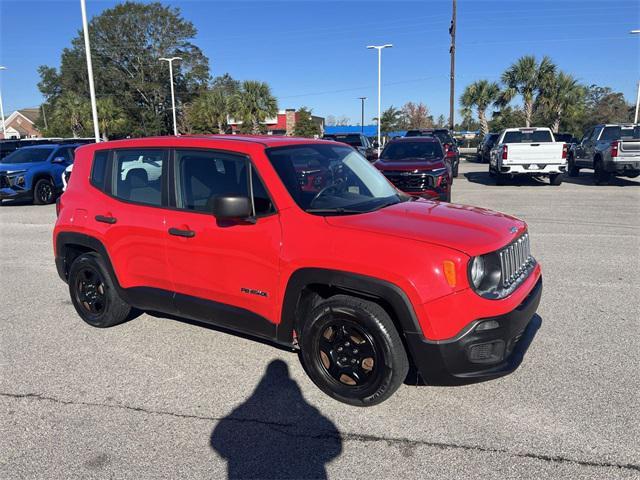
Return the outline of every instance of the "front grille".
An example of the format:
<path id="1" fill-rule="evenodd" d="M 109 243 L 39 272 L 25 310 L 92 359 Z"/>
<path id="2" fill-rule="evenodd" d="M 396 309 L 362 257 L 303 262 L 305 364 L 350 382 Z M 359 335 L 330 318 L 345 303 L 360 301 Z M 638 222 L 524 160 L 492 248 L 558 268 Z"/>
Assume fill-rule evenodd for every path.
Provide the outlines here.
<path id="1" fill-rule="evenodd" d="M 422 172 L 398 171 L 383 171 L 384 176 L 389 180 L 399 189 L 406 192 L 417 192 L 429 189 L 433 189 L 436 185 L 437 181 L 437 177 L 429 173 Z"/>
<path id="2" fill-rule="evenodd" d="M 0 188 L 10 188 L 11 185 L 10 184 L 8 177 L 5 175 L 0 175 Z"/>
<path id="3" fill-rule="evenodd" d="M 525 233 L 511 244 L 504 248 L 499 252 L 501 268 L 501 276 L 503 288 L 509 288 L 528 269 L 534 260 L 530 252 L 529 234 Z"/>

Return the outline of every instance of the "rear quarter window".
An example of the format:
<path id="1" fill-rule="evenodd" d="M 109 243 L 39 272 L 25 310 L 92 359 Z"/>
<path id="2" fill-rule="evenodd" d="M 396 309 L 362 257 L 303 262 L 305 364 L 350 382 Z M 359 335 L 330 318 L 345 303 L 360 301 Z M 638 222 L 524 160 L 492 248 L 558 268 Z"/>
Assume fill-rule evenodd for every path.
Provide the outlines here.
<path id="1" fill-rule="evenodd" d="M 105 186 L 106 170 L 109 152 L 105 150 L 95 152 L 92 165 L 91 176 L 91 182 L 94 186 L 102 191 L 105 191 Z"/>

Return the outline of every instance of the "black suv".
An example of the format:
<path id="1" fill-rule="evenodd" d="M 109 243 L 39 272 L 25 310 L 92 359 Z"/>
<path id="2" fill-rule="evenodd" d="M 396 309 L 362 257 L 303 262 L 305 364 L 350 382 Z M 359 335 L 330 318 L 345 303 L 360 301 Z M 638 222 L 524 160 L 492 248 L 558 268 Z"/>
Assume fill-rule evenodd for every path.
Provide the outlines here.
<path id="1" fill-rule="evenodd" d="M 477 161 L 481 163 L 489 163 L 490 159 L 490 152 L 495 144 L 499 137 L 499 133 L 487 133 L 478 145 L 477 150 Z"/>
<path id="2" fill-rule="evenodd" d="M 411 129 L 406 132 L 405 137 L 432 136 L 436 137 L 442 145 L 445 152 L 445 158 L 449 161 L 453 177 L 458 177 L 459 161 L 459 151 L 456 140 L 453 137 L 448 129 L 442 128 L 429 128 L 427 129 Z"/>
<path id="3" fill-rule="evenodd" d="M 373 145 L 365 135 L 358 133 L 347 133 L 343 134 L 327 134 L 323 135 L 322 139 L 335 141 L 347 144 L 358 150 L 364 157 L 371 162 L 377 160 L 377 152 Z"/>

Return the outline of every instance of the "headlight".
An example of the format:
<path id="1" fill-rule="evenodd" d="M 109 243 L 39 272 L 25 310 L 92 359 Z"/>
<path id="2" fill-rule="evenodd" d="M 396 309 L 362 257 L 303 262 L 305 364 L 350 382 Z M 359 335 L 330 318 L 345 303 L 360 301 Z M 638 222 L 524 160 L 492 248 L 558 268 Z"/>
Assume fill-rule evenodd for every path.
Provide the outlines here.
<path id="1" fill-rule="evenodd" d="M 494 252 L 489 254 L 473 257 L 469 263 L 469 281 L 476 292 L 480 295 L 486 298 L 502 298 L 501 283 L 501 271 L 500 258 L 498 252 Z"/>
<path id="2" fill-rule="evenodd" d="M 484 278 L 485 274 L 484 260 L 482 256 L 472 258 L 474 259 L 471 262 L 471 271 L 470 269 L 471 280 L 473 284 L 476 288 L 479 288 Z"/>
<path id="3" fill-rule="evenodd" d="M 19 177 L 15 178 L 14 183 L 16 186 L 24 187 L 25 183 L 25 179 L 24 176 L 17 176 Z"/>

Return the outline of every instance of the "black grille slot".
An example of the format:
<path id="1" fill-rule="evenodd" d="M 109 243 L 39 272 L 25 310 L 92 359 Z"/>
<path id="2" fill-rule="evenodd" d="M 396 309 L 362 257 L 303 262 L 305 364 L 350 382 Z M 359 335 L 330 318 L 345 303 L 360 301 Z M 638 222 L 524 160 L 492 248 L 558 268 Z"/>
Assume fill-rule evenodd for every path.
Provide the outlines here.
<path id="1" fill-rule="evenodd" d="M 530 246 L 528 232 L 527 232 L 499 252 L 501 267 L 501 272 L 502 284 L 504 288 L 508 288 L 512 284 L 526 271 L 533 261 L 530 251 Z"/>
<path id="2" fill-rule="evenodd" d="M 436 179 L 437 177 L 428 173 L 397 171 L 383 171 L 383 174 L 400 190 L 409 192 L 414 191 L 418 192 L 421 191 L 434 188 L 436 185 Z"/>
<path id="3" fill-rule="evenodd" d="M 8 177 L 5 175 L 0 175 L 0 188 L 8 188 L 10 187 L 10 183 Z"/>

